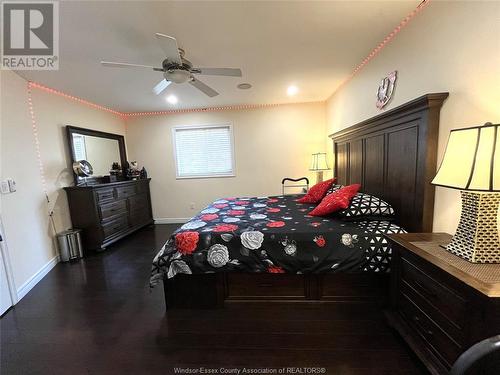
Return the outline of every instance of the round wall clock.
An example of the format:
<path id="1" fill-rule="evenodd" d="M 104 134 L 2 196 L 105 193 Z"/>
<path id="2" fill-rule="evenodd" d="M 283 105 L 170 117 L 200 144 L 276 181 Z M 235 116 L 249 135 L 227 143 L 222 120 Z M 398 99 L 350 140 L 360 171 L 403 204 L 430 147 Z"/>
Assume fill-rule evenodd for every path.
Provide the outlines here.
<path id="1" fill-rule="evenodd" d="M 397 76 L 397 71 L 393 71 L 386 76 L 381 81 L 377 90 L 377 95 L 376 93 L 377 100 L 376 104 L 377 108 L 382 109 L 388 104 L 391 99 L 394 92 L 395 84 Z"/>

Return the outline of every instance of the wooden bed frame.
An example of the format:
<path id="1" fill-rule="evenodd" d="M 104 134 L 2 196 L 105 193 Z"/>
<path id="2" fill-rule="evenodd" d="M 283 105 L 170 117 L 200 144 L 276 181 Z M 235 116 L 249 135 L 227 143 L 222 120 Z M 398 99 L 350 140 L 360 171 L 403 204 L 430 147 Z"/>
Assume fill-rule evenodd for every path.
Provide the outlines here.
<path id="1" fill-rule="evenodd" d="M 422 96 L 391 110 L 330 135 L 333 141 L 335 160 L 334 172 L 340 184 L 362 183 L 362 191 L 381 197 L 394 207 L 398 216 L 398 223 L 410 232 L 432 232 L 434 200 L 434 188 L 430 183 L 436 172 L 436 163 L 440 108 L 449 93 L 434 93 Z M 220 273 L 217 274 L 179 275 L 163 282 L 167 308 L 203 308 L 222 307 L 225 302 L 263 301 L 326 302 L 384 302 L 388 294 L 388 274 L 349 273 L 300 275 L 282 274 Z"/>

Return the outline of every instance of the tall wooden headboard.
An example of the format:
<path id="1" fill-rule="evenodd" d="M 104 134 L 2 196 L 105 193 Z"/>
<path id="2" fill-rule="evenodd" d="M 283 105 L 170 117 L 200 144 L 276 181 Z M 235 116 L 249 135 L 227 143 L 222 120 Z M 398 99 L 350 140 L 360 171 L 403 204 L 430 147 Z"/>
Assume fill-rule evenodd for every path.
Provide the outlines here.
<path id="1" fill-rule="evenodd" d="M 349 184 L 358 183 L 362 185 L 361 191 L 378 196 L 390 203 L 395 208 L 399 223 L 410 232 L 432 232 L 434 201 L 434 187 L 430 183 L 435 176 L 440 108 L 449 93 L 432 93 L 420 97 L 386 112 L 330 135 L 333 141 L 335 159 L 334 174 L 340 184 Z"/>

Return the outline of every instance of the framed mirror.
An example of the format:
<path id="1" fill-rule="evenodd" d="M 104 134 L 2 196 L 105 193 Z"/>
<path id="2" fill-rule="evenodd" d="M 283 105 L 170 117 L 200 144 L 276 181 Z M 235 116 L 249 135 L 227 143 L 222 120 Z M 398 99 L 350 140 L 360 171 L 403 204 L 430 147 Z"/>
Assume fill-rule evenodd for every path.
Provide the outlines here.
<path id="1" fill-rule="evenodd" d="M 99 183 L 109 182 L 109 176 L 112 164 L 116 162 L 122 166 L 127 162 L 124 136 L 120 135 L 66 125 L 66 127 L 70 153 L 72 158 L 71 163 L 81 160 L 86 160 L 93 166 L 93 175 L 91 179 L 86 179 L 86 182 Z M 84 179 L 75 175 L 75 184 L 78 185 L 84 182 Z"/>

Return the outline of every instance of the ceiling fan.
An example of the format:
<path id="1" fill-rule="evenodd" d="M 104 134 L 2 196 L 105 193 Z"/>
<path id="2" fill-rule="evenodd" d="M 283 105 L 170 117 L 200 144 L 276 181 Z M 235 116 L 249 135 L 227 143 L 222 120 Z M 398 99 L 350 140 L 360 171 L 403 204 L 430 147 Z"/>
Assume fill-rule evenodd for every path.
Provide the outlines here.
<path id="1" fill-rule="evenodd" d="M 155 33 L 156 37 L 166 56 L 162 63 L 162 67 L 157 67 L 146 65 L 105 61 L 101 61 L 102 65 L 108 67 L 131 68 L 144 68 L 151 69 L 155 71 L 163 72 L 164 79 L 153 88 L 153 92 L 158 95 L 172 83 L 181 84 L 187 82 L 208 96 L 213 97 L 219 95 L 219 93 L 195 77 L 194 74 L 225 76 L 242 77 L 241 69 L 235 68 L 194 68 L 191 62 L 184 58 L 185 53 L 183 49 L 178 48 L 176 38 L 159 33 Z"/>

